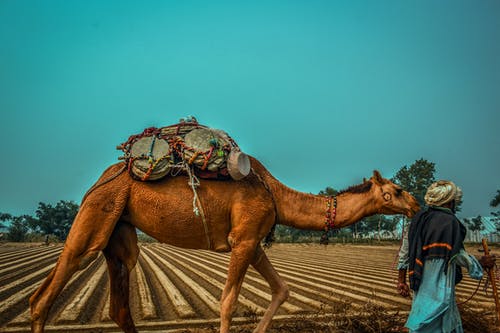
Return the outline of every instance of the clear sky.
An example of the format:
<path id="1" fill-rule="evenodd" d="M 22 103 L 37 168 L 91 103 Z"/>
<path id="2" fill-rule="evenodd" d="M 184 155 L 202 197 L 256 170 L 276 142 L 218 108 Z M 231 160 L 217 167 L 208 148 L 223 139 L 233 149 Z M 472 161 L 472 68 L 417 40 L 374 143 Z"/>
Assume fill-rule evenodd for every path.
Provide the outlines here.
<path id="1" fill-rule="evenodd" d="M 0 6 L 0 138 L 2 145 L 0 169 L 0 211 L 14 214 L 33 213 L 38 202 L 55 203 L 60 200 L 80 201 L 83 194 L 97 179 L 104 169 L 122 155 L 114 147 L 149 126 L 161 127 L 175 123 L 182 117 L 194 114 L 202 124 L 226 130 L 246 152 L 260 159 L 279 180 L 297 190 L 315 193 L 329 185 L 339 189 L 358 183 L 378 168 L 387 179 L 403 166 L 422 158 L 436 163 L 437 177 L 455 181 L 464 191 L 463 216 L 490 215 L 489 203 L 500 185 L 500 1 L 315 1 L 113 1 L 91 0 L 58 1 L 2 0 Z"/>

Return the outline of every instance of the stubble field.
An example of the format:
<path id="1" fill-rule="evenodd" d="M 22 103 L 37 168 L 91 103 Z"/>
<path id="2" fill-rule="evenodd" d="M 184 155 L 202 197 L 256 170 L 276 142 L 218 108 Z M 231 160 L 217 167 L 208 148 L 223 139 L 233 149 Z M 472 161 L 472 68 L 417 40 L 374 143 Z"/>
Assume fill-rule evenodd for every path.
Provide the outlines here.
<path id="1" fill-rule="evenodd" d="M 272 263 L 289 285 L 291 291 L 289 300 L 280 308 L 272 327 L 273 332 L 301 331 L 306 332 L 335 332 L 356 331 L 356 320 L 360 321 L 358 326 L 379 320 L 392 321 L 395 327 L 404 322 L 411 301 L 396 294 L 395 283 L 397 272 L 393 266 L 398 246 L 330 245 L 326 247 L 318 245 L 276 244 L 266 252 Z M 165 244 L 140 244 L 141 253 L 137 264 L 131 275 L 131 307 L 134 319 L 140 332 L 160 331 L 165 332 L 215 332 L 219 318 L 219 300 L 225 280 L 229 255 L 197 250 L 183 250 Z M 63 246 L 17 246 L 3 243 L 0 247 L 0 332 L 29 332 L 29 319 L 28 299 L 54 266 Z M 77 272 L 57 299 L 51 311 L 47 327 L 47 332 L 120 332 L 108 316 L 109 302 L 109 280 L 104 258 L 101 254 L 86 270 Z M 249 332 L 270 301 L 270 289 L 260 275 L 250 268 L 245 279 L 234 319 L 234 332 Z M 494 307 L 491 297 L 480 290 L 466 306 L 486 314 L 493 313 Z M 457 289 L 458 301 L 467 299 L 477 287 L 476 281 L 466 278 Z M 373 332 L 385 331 L 385 327 L 377 331 L 375 322 Z"/>

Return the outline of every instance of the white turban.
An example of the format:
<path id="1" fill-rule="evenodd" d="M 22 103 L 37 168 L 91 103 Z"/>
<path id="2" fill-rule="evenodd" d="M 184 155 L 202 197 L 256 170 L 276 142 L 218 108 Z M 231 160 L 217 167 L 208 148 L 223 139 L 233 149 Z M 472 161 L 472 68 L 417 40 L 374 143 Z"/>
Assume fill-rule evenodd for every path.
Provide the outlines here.
<path id="1" fill-rule="evenodd" d="M 461 201 L 462 194 L 462 190 L 457 186 L 453 182 L 444 180 L 440 180 L 430 185 L 424 198 L 426 203 L 433 206 L 442 206 L 447 203 L 453 201 L 451 200 Z"/>

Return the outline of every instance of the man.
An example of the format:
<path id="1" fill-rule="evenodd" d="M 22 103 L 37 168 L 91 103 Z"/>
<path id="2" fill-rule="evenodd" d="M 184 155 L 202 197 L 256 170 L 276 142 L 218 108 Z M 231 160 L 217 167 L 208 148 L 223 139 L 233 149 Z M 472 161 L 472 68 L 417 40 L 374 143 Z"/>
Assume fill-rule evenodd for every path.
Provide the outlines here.
<path id="1" fill-rule="evenodd" d="M 412 220 L 407 236 L 400 250 L 398 286 L 398 292 L 403 296 L 408 296 L 411 288 L 414 292 L 411 311 L 405 326 L 412 332 L 419 333 L 449 332 L 458 333 L 463 332 L 460 316 L 455 298 L 455 285 L 461 281 L 462 277 L 461 267 L 466 268 L 471 278 L 480 280 L 483 275 L 483 268 L 492 268 L 495 263 L 495 256 L 483 256 L 479 261 L 464 250 L 463 242 L 466 234 L 466 229 L 454 214 L 457 204 L 461 201 L 462 191 L 453 182 L 441 180 L 434 183 L 429 187 L 424 198 L 428 208 L 417 213 Z M 410 286 L 406 282 L 406 273 L 408 269 Z"/>

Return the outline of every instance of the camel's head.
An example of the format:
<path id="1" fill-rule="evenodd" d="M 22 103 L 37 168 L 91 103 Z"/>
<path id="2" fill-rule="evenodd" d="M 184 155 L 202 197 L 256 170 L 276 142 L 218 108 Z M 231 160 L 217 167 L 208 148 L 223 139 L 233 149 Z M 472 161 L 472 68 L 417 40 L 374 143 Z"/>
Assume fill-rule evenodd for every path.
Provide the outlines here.
<path id="1" fill-rule="evenodd" d="M 374 185 L 372 190 L 375 196 L 374 201 L 378 208 L 378 213 L 391 215 L 394 214 L 403 214 L 411 218 L 415 213 L 419 211 L 420 207 L 416 199 L 411 194 L 404 190 L 399 186 L 387 179 L 383 178 L 379 172 L 376 169 L 369 181 Z"/>

